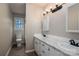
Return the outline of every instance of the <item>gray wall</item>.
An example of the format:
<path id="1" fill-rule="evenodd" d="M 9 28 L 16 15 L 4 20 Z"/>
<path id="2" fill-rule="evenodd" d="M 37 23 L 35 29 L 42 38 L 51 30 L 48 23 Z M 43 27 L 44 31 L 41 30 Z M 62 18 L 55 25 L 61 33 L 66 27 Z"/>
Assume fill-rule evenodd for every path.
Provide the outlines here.
<path id="1" fill-rule="evenodd" d="M 0 55 L 5 55 L 10 47 L 11 47 L 12 35 L 12 21 L 10 11 L 8 5 L 9 4 L 0 4 Z"/>
<path id="2" fill-rule="evenodd" d="M 25 34 L 26 46 L 26 50 L 30 50 L 33 49 L 33 37 L 34 33 L 40 33 L 42 28 L 41 27 L 41 20 L 43 20 L 42 14 L 43 10 L 42 8 L 36 7 L 32 4 L 26 4 L 26 19 L 25 30 Z M 54 13 L 50 13 L 49 16 L 50 14 L 50 21 L 49 26 L 50 24 L 49 29 L 50 27 L 48 34 L 50 34 L 63 37 L 74 38 L 79 39 L 79 33 L 72 33 L 66 32 L 66 10 L 69 5 L 72 5 L 70 4 L 65 4 L 63 8 L 60 10 Z"/>
<path id="3" fill-rule="evenodd" d="M 72 5 L 70 4 L 65 4 L 62 9 L 54 13 L 51 13 L 50 16 L 50 27 L 49 34 L 55 35 L 58 36 L 72 38 L 79 39 L 79 33 L 72 33 L 66 32 L 66 10 L 69 5 Z"/>
<path id="4" fill-rule="evenodd" d="M 36 8 L 34 4 L 26 4 L 26 20 L 25 24 L 26 22 L 25 27 L 25 34 L 26 46 L 26 50 L 30 50 L 33 49 L 33 37 L 34 33 L 40 33 L 41 31 L 41 19 L 42 13 L 42 9 L 41 9 L 37 7 Z"/>

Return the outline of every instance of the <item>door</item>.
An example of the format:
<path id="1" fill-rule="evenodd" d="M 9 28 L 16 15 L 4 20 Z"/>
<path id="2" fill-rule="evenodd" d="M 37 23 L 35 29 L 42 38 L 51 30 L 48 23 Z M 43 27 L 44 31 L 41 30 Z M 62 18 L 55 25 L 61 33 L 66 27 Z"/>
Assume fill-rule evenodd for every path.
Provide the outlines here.
<path id="1" fill-rule="evenodd" d="M 25 27 L 24 19 L 25 21 L 24 17 L 14 16 L 14 37 L 13 41 L 15 45 L 16 43 L 16 37 L 18 39 L 22 39 L 22 43 L 24 43 L 24 28 L 25 30 L 24 25 Z"/>

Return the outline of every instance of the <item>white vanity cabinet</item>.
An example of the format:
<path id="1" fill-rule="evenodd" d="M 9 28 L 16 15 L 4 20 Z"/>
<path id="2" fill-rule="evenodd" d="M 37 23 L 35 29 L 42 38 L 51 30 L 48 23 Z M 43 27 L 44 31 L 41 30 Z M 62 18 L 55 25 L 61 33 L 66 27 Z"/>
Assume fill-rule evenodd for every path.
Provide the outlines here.
<path id="1" fill-rule="evenodd" d="M 54 50 L 50 52 L 55 52 L 50 54 L 52 55 L 57 56 L 68 56 L 68 55 L 55 48 L 54 49 Z"/>
<path id="2" fill-rule="evenodd" d="M 39 56 L 43 56 L 46 55 L 45 46 L 45 44 L 38 39 L 36 38 L 34 38 L 34 47 L 35 51 Z"/>
<path id="3" fill-rule="evenodd" d="M 41 41 L 41 45 L 40 43 L 41 46 L 40 47 L 41 51 L 40 49 L 40 54 L 43 56 L 48 56 L 48 45 L 45 45 L 47 44 Z"/>
<path id="4" fill-rule="evenodd" d="M 51 46 L 44 42 L 36 38 L 34 40 L 34 48 L 36 53 L 40 56 L 66 56 L 66 55 L 52 46 Z"/>
<path id="5" fill-rule="evenodd" d="M 37 38 L 34 38 L 34 47 L 35 51 L 39 56 L 40 54 L 40 42 L 41 41 L 37 40 Z"/>

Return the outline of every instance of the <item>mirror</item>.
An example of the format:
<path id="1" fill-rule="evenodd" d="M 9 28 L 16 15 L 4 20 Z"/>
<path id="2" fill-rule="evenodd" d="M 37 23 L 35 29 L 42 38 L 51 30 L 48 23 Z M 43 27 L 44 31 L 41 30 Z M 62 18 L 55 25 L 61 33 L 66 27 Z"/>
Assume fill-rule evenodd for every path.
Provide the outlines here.
<path id="1" fill-rule="evenodd" d="M 77 3 L 78 4 L 74 4 L 68 7 L 67 10 L 67 16 L 66 14 L 67 18 L 66 21 L 67 19 L 66 26 L 67 24 L 66 31 L 69 32 L 79 32 L 79 4 Z"/>
<path id="2" fill-rule="evenodd" d="M 42 24 L 42 33 L 45 34 L 49 31 L 49 15 L 45 15 L 44 17 L 43 15 Z"/>

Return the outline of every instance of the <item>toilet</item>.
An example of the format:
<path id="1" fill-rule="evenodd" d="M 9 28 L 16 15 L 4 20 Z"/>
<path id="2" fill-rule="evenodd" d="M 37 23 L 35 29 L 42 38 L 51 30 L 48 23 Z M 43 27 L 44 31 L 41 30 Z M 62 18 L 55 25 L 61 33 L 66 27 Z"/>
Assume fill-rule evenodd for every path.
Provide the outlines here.
<path id="1" fill-rule="evenodd" d="M 22 45 L 22 35 L 16 35 L 16 39 L 17 47 L 21 47 Z"/>
<path id="2" fill-rule="evenodd" d="M 21 47 L 22 43 L 22 39 L 16 39 L 17 45 L 17 47 Z"/>

